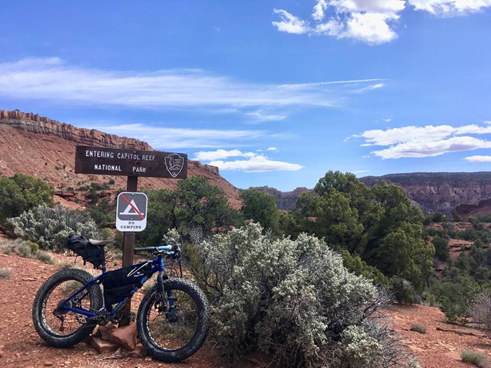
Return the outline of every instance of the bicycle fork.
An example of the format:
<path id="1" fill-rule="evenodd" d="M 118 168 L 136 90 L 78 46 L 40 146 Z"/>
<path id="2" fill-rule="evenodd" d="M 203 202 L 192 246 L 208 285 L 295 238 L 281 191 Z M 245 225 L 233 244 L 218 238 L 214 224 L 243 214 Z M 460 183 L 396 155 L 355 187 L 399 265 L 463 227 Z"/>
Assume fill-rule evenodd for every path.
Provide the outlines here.
<path id="1" fill-rule="evenodd" d="M 175 301 L 175 297 L 172 294 L 172 290 L 165 290 L 164 282 L 168 277 L 164 270 L 159 272 L 158 279 L 158 295 L 157 295 L 159 307 L 158 306 L 159 312 L 164 312 L 168 321 L 173 322 L 177 321 Z"/>

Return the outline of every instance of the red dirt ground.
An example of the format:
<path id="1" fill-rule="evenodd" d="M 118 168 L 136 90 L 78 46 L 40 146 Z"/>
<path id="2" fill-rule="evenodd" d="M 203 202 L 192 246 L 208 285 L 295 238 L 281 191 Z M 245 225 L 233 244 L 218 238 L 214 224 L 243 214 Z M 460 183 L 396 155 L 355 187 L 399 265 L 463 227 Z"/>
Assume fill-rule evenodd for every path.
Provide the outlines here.
<path id="1" fill-rule="evenodd" d="M 33 326 L 31 314 L 33 301 L 37 291 L 44 281 L 56 271 L 56 267 L 37 260 L 22 258 L 15 255 L 8 255 L 0 253 L 0 267 L 7 267 L 13 269 L 13 276 L 8 280 L 0 281 L 1 292 L 0 299 L 1 320 L 0 325 L 0 364 L 1 368 L 12 367 L 112 367 L 177 367 L 173 365 L 168 365 L 155 361 L 148 357 L 144 358 L 129 358 L 103 360 L 112 354 L 100 355 L 85 343 L 81 343 L 70 349 L 57 349 L 49 347 L 37 334 Z M 192 368 L 213 368 L 226 366 L 226 362 L 221 358 L 218 352 L 209 345 L 205 345 L 196 355 L 177 366 Z M 132 304 L 135 309 L 138 305 L 138 299 Z M 247 363 L 244 368 L 252 365 Z M 63 258 L 57 254 L 56 258 Z M 77 264 L 81 264 L 80 259 Z"/>
<path id="2" fill-rule="evenodd" d="M 1 292 L 0 297 L 1 320 L 0 325 L 0 364 L 1 368 L 14 367 L 145 367 L 177 367 L 154 361 L 150 358 L 135 358 L 107 359 L 111 354 L 99 355 L 95 350 L 82 342 L 73 348 L 61 350 L 49 347 L 39 337 L 33 327 L 31 316 L 31 308 L 34 297 L 41 284 L 57 270 L 55 266 L 45 264 L 40 261 L 0 253 L 0 267 L 10 267 L 13 271 L 12 279 L 0 281 Z M 491 358 L 491 338 L 475 326 L 470 325 L 463 327 L 445 323 L 445 317 L 438 308 L 415 305 L 411 306 L 396 305 L 382 312 L 389 317 L 389 322 L 411 352 L 418 360 L 423 368 L 447 368 L 470 367 L 460 361 L 459 352 L 466 349 L 483 352 Z M 208 343 L 194 356 L 177 366 L 192 368 L 218 368 L 227 366 L 226 362 L 220 357 L 219 352 Z M 412 324 L 424 325 L 427 330 L 426 334 L 409 331 Z M 240 368 L 258 367 L 250 359 L 239 364 Z M 133 309 L 137 309 L 141 295 L 135 295 Z M 59 260 L 73 260 L 73 258 L 56 255 Z M 82 265 L 79 258 L 76 266 Z"/>
<path id="3" fill-rule="evenodd" d="M 460 351 L 465 350 L 472 350 L 486 354 L 491 362 L 491 338 L 473 324 L 462 326 L 448 324 L 444 315 L 438 308 L 418 305 L 407 306 L 403 305 L 395 305 L 382 312 L 390 317 L 392 326 L 407 347 L 410 353 L 415 356 L 422 367 L 429 368 L 444 368 L 473 367 L 460 361 Z M 411 326 L 418 324 L 426 327 L 427 333 L 423 334 L 410 330 Z"/>

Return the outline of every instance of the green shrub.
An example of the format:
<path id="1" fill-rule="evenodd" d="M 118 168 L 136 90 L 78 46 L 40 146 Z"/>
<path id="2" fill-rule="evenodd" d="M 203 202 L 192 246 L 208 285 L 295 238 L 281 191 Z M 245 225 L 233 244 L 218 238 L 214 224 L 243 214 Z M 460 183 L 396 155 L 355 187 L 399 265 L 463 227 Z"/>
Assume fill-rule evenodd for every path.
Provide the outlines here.
<path id="1" fill-rule="evenodd" d="M 52 205 L 54 191 L 53 187 L 40 180 L 27 175 L 17 174 L 9 178 L 0 178 L 0 222 L 4 222 L 8 218 L 18 216 L 25 211 L 42 204 Z"/>
<path id="2" fill-rule="evenodd" d="M 426 326 L 418 324 L 412 324 L 410 327 L 410 331 L 418 332 L 418 333 L 422 334 L 426 334 L 427 332 Z"/>
<path id="3" fill-rule="evenodd" d="M 11 278 L 13 273 L 12 269 L 10 268 L 0 268 L 0 280 L 7 280 Z"/>
<path id="4" fill-rule="evenodd" d="M 461 358 L 463 362 L 475 365 L 477 367 L 483 368 L 488 367 L 488 360 L 486 356 L 482 353 L 477 352 L 468 350 L 462 350 L 460 354 Z"/>
<path id="5" fill-rule="evenodd" d="M 435 256 L 441 260 L 441 261 L 446 262 L 450 259 L 448 244 L 448 240 L 445 238 L 439 236 L 435 236 L 432 241 L 433 244 L 435 248 Z"/>
<path id="6" fill-rule="evenodd" d="M 115 222 L 115 204 L 110 202 L 108 199 L 104 199 L 97 205 L 93 205 L 87 208 L 87 211 L 96 224 L 101 228 L 107 227 L 110 224 Z"/>
<path id="7" fill-rule="evenodd" d="M 61 250 L 66 245 L 66 241 L 69 235 L 74 234 L 80 234 L 90 238 L 97 238 L 99 234 L 96 224 L 90 218 L 86 212 L 77 210 L 71 210 L 59 205 L 54 209 L 45 205 L 41 205 L 22 214 L 18 217 L 14 218 L 8 220 L 8 225 L 13 233 L 21 238 L 35 242 L 43 249 L 52 250 Z"/>
<path id="8" fill-rule="evenodd" d="M 359 276 L 363 276 L 371 280 L 376 284 L 386 287 L 389 285 L 389 279 L 381 272 L 375 267 L 369 265 L 362 260 L 360 256 L 353 256 L 346 250 L 342 252 L 343 258 L 343 263 L 346 268 L 351 272 Z"/>
<path id="9" fill-rule="evenodd" d="M 430 293 L 426 293 L 425 297 L 424 299 L 426 303 L 430 306 L 436 306 L 437 304 L 437 299 L 434 295 Z"/>
<path id="10" fill-rule="evenodd" d="M 410 282 L 399 277 L 393 277 L 390 282 L 390 289 L 394 297 L 398 302 L 406 304 L 412 304 L 414 301 L 414 297 L 415 291 L 413 287 Z"/>
<path id="11" fill-rule="evenodd" d="M 243 228 L 231 230 L 226 234 L 215 235 L 211 241 L 206 241 L 188 250 L 194 276 L 207 293 L 213 306 L 212 311 L 214 334 L 223 353 L 232 360 L 257 349 L 273 356 L 273 360 L 278 366 L 291 367 L 303 366 L 314 367 L 326 367 L 339 361 L 341 365 L 332 365 L 338 367 L 387 367 L 394 362 L 387 358 L 385 339 L 391 339 L 387 330 L 373 326 L 367 318 L 381 303 L 381 294 L 369 280 L 351 273 L 344 267 L 342 257 L 328 248 L 324 241 L 302 233 L 295 241 L 289 238 L 276 239 L 263 233 L 261 225 L 252 223 Z"/>

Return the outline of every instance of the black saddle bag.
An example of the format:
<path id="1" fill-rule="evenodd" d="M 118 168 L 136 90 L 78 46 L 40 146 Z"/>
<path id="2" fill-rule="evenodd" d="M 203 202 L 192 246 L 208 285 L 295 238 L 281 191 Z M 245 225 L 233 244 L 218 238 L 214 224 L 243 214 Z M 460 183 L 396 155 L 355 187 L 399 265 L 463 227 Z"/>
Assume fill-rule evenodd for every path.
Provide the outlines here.
<path id="1" fill-rule="evenodd" d="M 104 260 L 104 250 L 102 246 L 98 246 L 91 244 L 89 240 L 84 237 L 80 235 L 72 235 L 68 238 L 67 247 L 78 255 L 80 255 L 84 260 L 84 265 L 87 262 L 93 264 L 94 268 L 99 268 Z"/>
<path id="2" fill-rule="evenodd" d="M 146 277 L 150 276 L 151 264 L 143 263 L 108 272 L 104 276 L 102 282 L 104 289 L 104 296 L 105 302 L 108 307 L 121 301 L 126 297 L 130 295 L 132 290 L 136 287 L 141 287 L 142 285 L 141 281 L 146 275 Z"/>

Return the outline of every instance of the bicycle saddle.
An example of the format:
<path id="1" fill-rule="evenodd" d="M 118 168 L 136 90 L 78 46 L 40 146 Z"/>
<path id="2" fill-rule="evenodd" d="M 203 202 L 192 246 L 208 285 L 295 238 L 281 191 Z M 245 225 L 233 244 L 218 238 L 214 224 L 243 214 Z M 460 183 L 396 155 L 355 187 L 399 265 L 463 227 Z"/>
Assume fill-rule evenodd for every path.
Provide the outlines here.
<path id="1" fill-rule="evenodd" d="M 95 246 L 103 246 L 110 243 L 114 243 L 113 242 L 112 240 L 97 240 L 89 239 L 90 244 L 91 244 Z"/>

